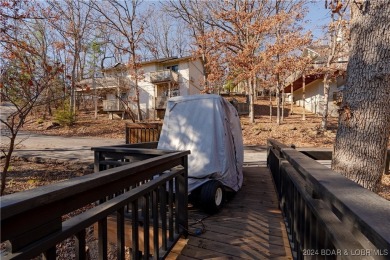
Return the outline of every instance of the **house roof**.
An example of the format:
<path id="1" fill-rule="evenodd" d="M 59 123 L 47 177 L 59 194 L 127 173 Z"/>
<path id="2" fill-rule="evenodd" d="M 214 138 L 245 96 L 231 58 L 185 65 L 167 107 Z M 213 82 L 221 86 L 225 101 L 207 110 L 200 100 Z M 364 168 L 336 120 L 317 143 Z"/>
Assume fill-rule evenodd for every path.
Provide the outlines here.
<path id="1" fill-rule="evenodd" d="M 312 63 L 316 64 L 317 63 L 322 63 L 326 61 L 327 55 L 328 54 L 330 50 L 328 45 L 313 45 L 306 47 L 304 51 L 303 52 L 303 56 L 308 56 L 312 58 Z"/>
<path id="2" fill-rule="evenodd" d="M 305 78 L 305 84 L 307 85 L 318 79 L 323 79 L 324 75 L 325 74 L 313 74 L 311 75 L 306 75 Z M 301 88 L 302 88 L 303 80 L 302 74 L 301 76 L 296 79 L 292 82 L 293 87 L 293 91 L 295 91 Z M 285 93 L 291 93 L 291 83 L 285 87 L 284 90 Z"/>
<path id="3" fill-rule="evenodd" d="M 158 59 L 154 59 L 146 61 L 140 62 L 140 65 L 143 66 L 151 64 L 165 64 L 169 63 L 178 62 L 189 60 L 195 58 L 192 56 L 179 57 L 173 56 L 175 57 L 162 58 Z M 102 68 L 102 72 L 107 72 L 113 70 L 119 70 L 124 69 L 126 68 L 126 64 L 120 63 L 118 63 L 114 65 L 114 66 L 103 69 Z"/>
<path id="4" fill-rule="evenodd" d="M 291 93 L 291 83 L 293 86 L 293 91 L 295 91 L 303 87 L 302 85 L 303 83 L 303 78 L 301 73 L 299 76 L 295 78 L 296 79 L 284 87 L 284 92 L 287 93 Z M 324 77 L 324 73 L 319 73 L 315 74 L 310 74 L 305 76 L 305 85 L 307 85 L 311 83 L 316 80 L 322 80 Z M 335 72 L 334 70 L 333 76 L 339 77 L 340 76 L 345 76 L 345 70 L 336 70 Z"/>
<path id="5" fill-rule="evenodd" d="M 323 67 L 327 60 L 327 56 L 330 50 L 328 45 L 313 45 L 306 47 L 303 53 L 303 56 L 307 56 L 311 57 L 311 65 L 315 68 L 319 68 Z M 287 82 L 291 82 L 284 87 L 284 93 L 291 93 L 291 83 L 293 86 L 293 92 L 301 88 L 303 82 L 302 73 L 295 72 L 291 74 Z M 305 84 L 307 85 L 316 80 L 324 78 L 324 73 L 319 72 L 311 74 L 305 76 Z M 341 67 L 337 67 L 337 68 L 334 72 L 335 75 L 340 74 L 346 70 Z M 333 64 L 344 64 L 349 61 L 341 59 Z"/>
<path id="6" fill-rule="evenodd" d="M 118 83 L 117 79 L 112 77 L 103 77 L 99 78 L 95 78 L 95 85 L 97 89 L 108 88 L 112 88 L 117 87 Z M 79 91 L 84 91 L 87 89 L 87 85 L 89 88 L 93 86 L 93 82 L 92 78 L 86 78 L 88 79 L 84 79 L 76 83 L 76 91 L 81 92 Z"/>

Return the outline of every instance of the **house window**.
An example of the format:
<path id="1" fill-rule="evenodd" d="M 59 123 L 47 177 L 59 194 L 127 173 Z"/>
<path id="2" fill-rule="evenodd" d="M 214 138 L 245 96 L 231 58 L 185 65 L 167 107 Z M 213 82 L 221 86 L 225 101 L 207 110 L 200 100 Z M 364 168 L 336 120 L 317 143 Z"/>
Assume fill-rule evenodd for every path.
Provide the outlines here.
<path id="1" fill-rule="evenodd" d="M 178 72 L 178 65 L 174 65 L 170 66 L 167 66 L 166 68 L 176 72 Z"/>
<path id="2" fill-rule="evenodd" d="M 126 100 L 127 98 L 127 93 L 124 92 L 120 94 L 120 99 L 122 100 Z"/>

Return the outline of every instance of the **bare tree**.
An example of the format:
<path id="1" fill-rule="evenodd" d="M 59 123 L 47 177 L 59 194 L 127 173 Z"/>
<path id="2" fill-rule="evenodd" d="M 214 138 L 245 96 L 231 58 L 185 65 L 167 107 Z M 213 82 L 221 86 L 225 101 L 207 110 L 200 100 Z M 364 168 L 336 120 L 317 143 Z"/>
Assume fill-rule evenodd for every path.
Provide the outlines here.
<path id="1" fill-rule="evenodd" d="M 91 23 L 92 11 L 91 6 L 83 4 L 83 0 L 49 0 L 47 3 L 56 15 L 55 19 L 48 19 L 51 25 L 61 37 L 61 41 L 63 42 L 67 52 L 71 54 L 66 58 L 70 61 L 66 61 L 67 69 L 69 65 L 70 75 L 65 75 L 70 81 L 70 108 L 75 115 L 76 107 L 76 83 L 83 78 L 86 58 L 85 58 L 87 43 L 88 42 L 87 38 L 90 34 L 92 28 L 93 28 Z"/>
<path id="2" fill-rule="evenodd" d="M 123 53 L 127 53 L 129 57 L 128 69 L 131 77 L 134 82 L 137 110 L 137 117 L 139 121 L 142 121 L 142 113 L 139 98 L 139 87 L 138 83 L 143 77 L 143 73 L 140 64 L 141 60 L 140 53 L 141 44 L 143 40 L 148 13 L 148 10 L 142 15 L 140 7 L 144 1 L 140 0 L 126 1 L 112 0 L 108 0 L 105 2 L 95 1 L 91 2 L 90 6 L 102 15 L 101 22 L 105 23 L 106 26 L 114 32 L 121 36 L 121 40 L 119 42 L 115 41 L 111 41 L 115 48 L 119 50 Z M 132 88 L 131 84 L 128 89 Z"/>
<path id="3" fill-rule="evenodd" d="M 13 152 L 17 143 L 16 138 L 32 109 L 45 104 L 46 99 L 41 96 L 57 78 L 58 74 L 62 72 L 63 66 L 51 60 L 49 54 L 49 44 L 47 41 L 46 35 L 41 29 L 45 28 L 39 25 L 42 18 L 36 12 L 36 7 L 33 8 L 30 4 L 23 1 L 14 1 L 12 6 L 2 6 L 0 10 L 0 14 L 13 14 L 1 20 L 5 26 L 0 35 L 1 39 L 0 43 L 1 57 L 1 71 L 0 90 L 1 102 L 9 105 L 12 109 L 0 119 L 2 137 L 6 137 L 7 142 L 1 144 L 1 152 L 5 158 L 5 162 L 3 166 L 1 178 L 1 195 L 3 195 L 6 187 L 6 178 Z"/>
<path id="4" fill-rule="evenodd" d="M 209 79 L 209 75 L 210 71 L 206 65 L 208 62 L 208 51 L 212 44 L 209 40 L 208 42 L 206 35 L 209 29 L 209 26 L 206 22 L 209 18 L 207 3 L 206 1 L 194 0 L 170 0 L 163 3 L 163 7 L 165 11 L 169 13 L 169 15 L 186 23 L 187 27 L 191 32 L 191 35 L 193 40 L 192 43 L 195 47 L 195 50 L 193 52 L 195 56 L 200 56 L 201 58 L 202 69 L 203 71 L 204 92 L 217 92 L 210 84 Z"/>
<path id="5" fill-rule="evenodd" d="M 183 25 L 181 20 L 176 19 L 172 19 L 172 17 L 166 15 L 164 11 L 160 9 L 154 9 L 147 21 L 147 26 L 145 30 L 145 36 L 144 38 L 145 48 L 152 57 L 156 59 L 177 56 L 182 57 L 189 54 L 190 52 L 189 38 L 187 34 L 186 27 Z"/>

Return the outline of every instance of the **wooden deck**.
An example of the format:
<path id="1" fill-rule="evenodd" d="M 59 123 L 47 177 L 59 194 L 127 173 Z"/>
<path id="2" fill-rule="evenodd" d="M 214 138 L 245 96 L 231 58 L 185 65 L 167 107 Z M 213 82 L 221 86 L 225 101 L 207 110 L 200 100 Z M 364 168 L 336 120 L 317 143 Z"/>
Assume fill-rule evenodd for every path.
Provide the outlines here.
<path id="1" fill-rule="evenodd" d="M 190 210 L 189 214 L 190 234 L 187 239 L 181 238 L 167 258 L 168 259 L 292 259 L 291 251 L 288 240 L 285 226 L 281 212 L 278 207 L 277 197 L 270 172 L 267 167 L 244 167 L 244 183 L 242 188 L 231 201 L 228 202 L 220 213 L 212 216 L 208 216 L 204 213 L 196 209 Z M 194 233 L 204 228 L 204 233 L 197 235 Z"/>

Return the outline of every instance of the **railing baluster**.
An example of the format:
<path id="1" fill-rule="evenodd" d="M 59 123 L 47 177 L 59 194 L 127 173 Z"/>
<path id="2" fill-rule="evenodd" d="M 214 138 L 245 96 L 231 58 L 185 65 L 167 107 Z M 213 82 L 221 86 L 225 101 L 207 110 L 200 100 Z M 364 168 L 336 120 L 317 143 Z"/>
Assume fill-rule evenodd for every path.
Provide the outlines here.
<path id="1" fill-rule="evenodd" d="M 45 260 L 56 260 L 56 246 L 54 246 L 47 250 L 42 254 L 42 259 Z"/>
<path id="2" fill-rule="evenodd" d="M 173 217 L 174 219 L 173 205 L 174 201 L 173 200 L 173 180 L 170 180 L 169 183 L 169 191 L 168 204 L 169 202 L 168 209 L 169 227 L 169 241 L 171 241 L 171 243 L 174 239 L 174 230 Z"/>
<path id="3" fill-rule="evenodd" d="M 311 246 L 311 213 L 309 208 L 306 203 L 304 206 L 304 232 L 303 237 L 304 235 L 303 245 L 302 249 L 305 250 L 310 248 Z M 307 259 L 308 258 L 307 256 L 303 256 L 303 259 Z"/>
<path id="4" fill-rule="evenodd" d="M 290 233 L 292 242 L 294 244 L 293 226 L 293 216 L 294 218 L 292 211 L 293 213 L 292 208 L 293 208 L 292 205 L 293 201 L 291 198 L 292 198 L 292 185 L 291 180 L 287 180 L 287 196 L 285 197 L 290 198 L 290 199 L 287 200 L 288 220 L 288 225 L 290 229 Z"/>
<path id="5" fill-rule="evenodd" d="M 75 236 L 75 241 L 76 259 L 82 260 L 86 259 L 86 250 L 85 252 L 86 246 L 86 231 L 84 228 L 82 231 L 78 232 Z"/>
<path id="6" fill-rule="evenodd" d="M 153 247 L 154 245 L 153 259 L 159 259 L 159 238 L 158 219 L 158 194 L 157 190 L 154 190 L 153 193 L 152 211 L 153 219 Z"/>
<path id="7" fill-rule="evenodd" d="M 299 219 L 298 210 L 298 203 L 297 198 L 298 198 L 297 194 L 298 192 L 295 186 L 292 186 L 293 192 L 293 212 L 294 220 L 293 224 L 294 236 L 294 247 L 297 252 L 299 251 L 299 239 L 298 234 L 299 236 L 298 229 L 298 223 Z"/>
<path id="8" fill-rule="evenodd" d="M 107 258 L 107 241 L 108 243 L 107 234 L 107 219 L 106 217 L 98 221 L 98 240 L 99 256 L 99 260 L 106 260 Z"/>
<path id="9" fill-rule="evenodd" d="M 166 185 L 159 187 L 160 193 L 160 212 L 161 220 L 162 240 L 162 247 L 165 252 L 167 249 L 167 209 L 166 211 L 167 204 L 167 200 L 166 198 L 167 194 L 166 189 Z"/>
<path id="10" fill-rule="evenodd" d="M 125 258 L 125 219 L 124 221 L 125 208 L 123 207 L 117 210 L 117 248 L 118 246 L 117 253 L 117 259 L 122 260 L 126 259 Z"/>
<path id="11" fill-rule="evenodd" d="M 94 172 L 96 173 L 105 169 L 105 167 L 104 165 L 100 165 L 100 162 L 105 160 L 103 153 L 100 151 L 94 151 Z"/>
<path id="12" fill-rule="evenodd" d="M 125 143 L 127 144 L 131 143 L 128 141 L 130 141 L 129 134 L 129 127 L 126 123 L 125 130 Z"/>
<path id="13" fill-rule="evenodd" d="M 131 211 L 132 219 L 132 259 L 139 259 L 139 244 L 138 219 L 138 200 L 134 200 L 132 203 L 132 213 Z"/>
<path id="14" fill-rule="evenodd" d="M 188 228 L 188 212 L 187 208 L 188 204 L 188 196 L 184 195 L 183 194 L 188 194 L 188 155 L 185 156 L 181 158 L 182 162 L 181 163 L 184 168 L 184 172 L 183 175 L 178 175 L 176 179 L 175 180 L 177 181 L 178 185 L 176 191 L 175 189 L 176 194 L 181 194 L 183 195 L 177 197 L 176 199 L 177 203 L 176 207 L 177 206 L 176 210 L 178 213 L 176 221 L 179 222 L 179 226 L 180 228 L 177 232 L 182 233 L 186 236 L 189 234 L 187 234 Z"/>
<path id="15" fill-rule="evenodd" d="M 292 202 L 293 222 L 293 238 L 294 248 L 298 253 L 299 249 L 298 226 L 299 217 L 298 212 L 298 199 L 297 201 L 298 196 L 297 194 L 298 192 L 295 187 L 295 186 L 292 185 Z"/>
<path id="16" fill-rule="evenodd" d="M 144 230 L 144 258 L 145 260 L 149 259 L 150 253 L 150 245 L 149 241 L 150 237 L 150 221 L 149 223 L 150 217 L 149 211 L 150 209 L 150 205 L 149 200 L 150 202 L 150 196 L 149 194 L 145 194 L 144 197 L 144 203 L 145 211 L 144 209 L 143 214 L 144 224 L 143 222 Z"/>

